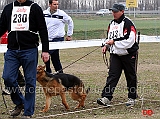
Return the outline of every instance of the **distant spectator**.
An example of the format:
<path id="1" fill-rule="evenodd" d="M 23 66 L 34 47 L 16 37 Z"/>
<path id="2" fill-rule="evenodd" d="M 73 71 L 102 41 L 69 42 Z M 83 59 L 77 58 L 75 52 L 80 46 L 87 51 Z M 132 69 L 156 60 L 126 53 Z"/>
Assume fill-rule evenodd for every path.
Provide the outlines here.
<path id="1" fill-rule="evenodd" d="M 47 27 L 48 30 L 49 42 L 53 42 L 64 41 L 65 29 L 65 23 L 68 27 L 67 35 L 66 37 L 66 41 L 70 41 L 72 39 L 73 29 L 73 21 L 71 17 L 62 10 L 58 9 L 59 4 L 58 0 L 49 0 L 49 7 L 43 12 L 44 14 Z M 49 50 L 49 52 L 53 66 L 54 66 L 55 71 L 59 71 L 59 72 L 63 73 L 61 62 L 60 63 L 59 49 L 55 49 L 53 50 Z M 46 71 L 50 73 L 52 72 L 50 66 L 50 60 L 46 62 Z"/>

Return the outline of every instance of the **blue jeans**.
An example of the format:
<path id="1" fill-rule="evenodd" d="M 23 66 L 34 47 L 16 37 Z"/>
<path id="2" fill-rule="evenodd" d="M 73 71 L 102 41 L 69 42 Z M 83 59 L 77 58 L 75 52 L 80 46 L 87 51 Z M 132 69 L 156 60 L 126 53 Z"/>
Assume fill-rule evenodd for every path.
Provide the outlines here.
<path id="1" fill-rule="evenodd" d="M 6 87 L 10 90 L 11 94 L 11 98 L 14 104 L 17 105 L 24 104 L 24 115 L 32 115 L 34 114 L 35 100 L 36 79 L 36 71 L 38 60 L 38 49 L 36 48 L 32 48 L 34 49 L 20 50 L 12 50 L 8 49 L 5 55 L 5 60 L 3 74 L 4 83 Z M 26 87 L 25 85 L 25 96 L 21 93 L 21 89 L 18 86 L 17 79 L 18 75 L 18 71 L 20 66 L 22 66 L 24 73 Z"/>
<path id="2" fill-rule="evenodd" d="M 49 50 L 49 52 L 53 66 L 54 66 L 55 71 L 60 71 L 60 73 L 63 73 L 62 68 L 62 66 L 60 60 L 59 53 L 59 49 L 55 49 L 53 50 Z M 46 71 L 50 73 L 52 72 L 51 68 L 50 67 L 50 59 L 45 63 L 46 65 Z M 64 41 L 64 37 L 60 37 L 62 38 L 55 38 L 51 41 L 48 42 L 53 42 Z"/>

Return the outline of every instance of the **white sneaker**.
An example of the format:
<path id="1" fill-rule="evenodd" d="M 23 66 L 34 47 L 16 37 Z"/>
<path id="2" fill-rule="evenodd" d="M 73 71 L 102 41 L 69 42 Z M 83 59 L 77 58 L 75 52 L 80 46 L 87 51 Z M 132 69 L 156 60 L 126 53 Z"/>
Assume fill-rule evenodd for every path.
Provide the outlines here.
<path id="1" fill-rule="evenodd" d="M 104 97 L 103 98 L 99 98 L 97 99 L 97 103 L 100 105 L 108 106 L 110 104 L 110 100 L 108 98 Z"/>
<path id="2" fill-rule="evenodd" d="M 126 101 L 126 106 L 131 107 L 135 105 L 135 99 L 129 98 L 128 99 L 127 103 Z"/>

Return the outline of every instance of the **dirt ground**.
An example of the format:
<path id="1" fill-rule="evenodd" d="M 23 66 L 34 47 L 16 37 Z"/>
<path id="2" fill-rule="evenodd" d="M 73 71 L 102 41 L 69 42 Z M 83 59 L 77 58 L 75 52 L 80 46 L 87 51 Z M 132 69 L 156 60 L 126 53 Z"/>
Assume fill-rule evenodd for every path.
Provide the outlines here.
<path id="1" fill-rule="evenodd" d="M 46 113 L 42 113 L 38 111 L 42 110 L 45 103 L 45 98 L 43 94 L 42 87 L 37 83 L 37 87 L 35 113 L 32 118 L 46 118 L 63 119 L 61 118 L 68 119 L 126 119 L 160 119 L 160 73 L 159 75 L 160 67 L 160 53 L 159 55 L 160 49 L 160 43 L 152 43 L 153 48 L 147 49 L 152 45 L 148 43 L 141 43 L 140 46 L 138 64 L 138 70 L 137 74 L 138 80 L 138 94 L 139 96 L 136 101 L 136 105 L 132 108 L 127 108 L 124 103 L 127 101 L 127 96 L 126 83 L 125 78 L 123 72 L 113 96 L 114 97 L 111 103 L 112 107 L 105 107 L 99 106 L 96 102 L 97 98 L 99 98 L 102 90 L 105 84 L 107 75 L 107 68 L 103 60 L 101 52 L 101 47 L 89 55 L 85 57 L 68 67 L 64 69 L 64 72 L 78 76 L 84 83 L 86 88 L 90 87 L 91 89 L 87 97 L 85 104 L 85 108 L 76 110 L 74 108 L 78 102 L 73 101 L 67 94 L 67 101 L 70 106 L 70 110 L 67 112 L 61 102 L 60 96 L 53 97 L 52 100 L 50 110 Z M 96 48 L 97 47 L 92 47 L 88 48 L 84 48 L 70 49 L 60 50 L 61 61 L 64 68 L 73 62 L 82 57 Z M 9 114 L 9 110 L 11 110 L 15 107 L 11 101 L 9 96 L 5 96 L 5 98 L 8 108 L 6 109 L 3 102 L 2 97 L 0 97 L 0 119 L 4 119 L 10 118 Z M 149 110 L 149 109 L 153 111 L 153 115 L 144 116 L 142 112 L 144 110 Z M 1 73 L 3 69 L 3 60 L 0 63 L 1 66 L 0 71 Z M 43 64 L 41 59 L 39 59 L 39 64 Z M 3 55 L 4 54 L 0 54 L 0 58 L 3 59 Z M 17 119 L 21 117 L 18 115 Z M 109 54 L 106 55 L 109 57 Z"/>

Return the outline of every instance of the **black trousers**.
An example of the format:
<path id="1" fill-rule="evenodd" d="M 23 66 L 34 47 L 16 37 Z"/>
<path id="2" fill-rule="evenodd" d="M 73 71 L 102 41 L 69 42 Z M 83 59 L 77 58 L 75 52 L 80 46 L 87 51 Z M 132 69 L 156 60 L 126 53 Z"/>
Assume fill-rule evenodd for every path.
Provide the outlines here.
<path id="1" fill-rule="evenodd" d="M 54 67 L 55 71 L 60 71 L 60 73 L 63 73 L 62 68 L 62 66 L 60 60 L 59 53 L 59 49 L 55 49 L 57 50 L 50 50 L 49 52 L 52 63 Z M 46 71 L 50 73 L 52 73 L 52 71 L 50 65 L 50 59 L 45 63 L 46 65 Z"/>
<path id="2" fill-rule="evenodd" d="M 59 73 L 63 73 L 61 62 L 60 63 L 59 49 L 55 49 L 53 50 L 49 50 L 50 57 L 53 65 L 56 72 L 59 71 Z M 46 71 L 50 73 L 52 73 L 52 71 L 50 67 L 50 58 L 49 61 L 48 61 L 44 64 L 46 64 Z M 51 42 L 57 42 L 64 41 L 64 37 L 61 37 L 57 38 L 53 38 L 52 41 L 48 41 Z"/>
<path id="3" fill-rule="evenodd" d="M 110 54 L 110 67 L 109 71 L 108 75 L 109 74 L 106 81 L 106 84 L 102 92 L 102 97 L 106 97 L 110 100 L 114 97 L 112 96 L 115 89 L 120 78 L 122 71 L 123 69 L 124 71 L 127 83 L 128 94 L 128 98 L 136 99 L 137 95 L 137 79 L 135 67 L 136 57 L 136 52 L 134 52 L 134 53 L 122 56 L 119 56 L 115 54 Z"/>

